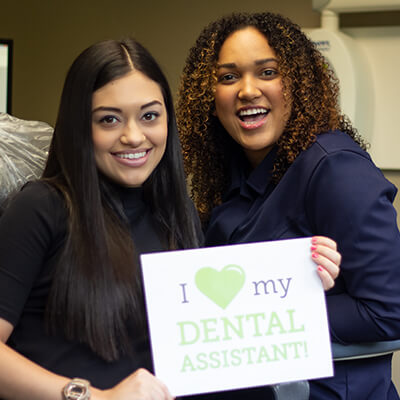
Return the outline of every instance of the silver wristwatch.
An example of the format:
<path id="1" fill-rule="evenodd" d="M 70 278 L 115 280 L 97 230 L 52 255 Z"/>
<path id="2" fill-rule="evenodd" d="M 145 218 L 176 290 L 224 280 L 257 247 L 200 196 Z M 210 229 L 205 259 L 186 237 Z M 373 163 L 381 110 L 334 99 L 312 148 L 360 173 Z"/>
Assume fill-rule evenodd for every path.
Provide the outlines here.
<path id="1" fill-rule="evenodd" d="M 64 399 L 69 400 L 90 400 L 90 382 L 84 379 L 74 378 L 63 388 Z"/>

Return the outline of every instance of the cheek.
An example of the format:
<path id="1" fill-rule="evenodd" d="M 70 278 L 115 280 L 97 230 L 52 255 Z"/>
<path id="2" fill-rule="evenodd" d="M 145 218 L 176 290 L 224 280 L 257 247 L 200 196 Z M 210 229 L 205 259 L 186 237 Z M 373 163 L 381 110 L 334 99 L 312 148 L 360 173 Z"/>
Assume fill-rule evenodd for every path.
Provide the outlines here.
<path id="1" fill-rule="evenodd" d="M 156 145 L 157 145 L 158 150 L 160 154 L 161 159 L 165 152 L 167 141 L 167 137 L 166 135 L 162 135 L 164 136 L 160 137 Z"/>
<path id="2" fill-rule="evenodd" d="M 153 131 L 151 135 L 151 140 L 153 144 L 154 145 L 164 152 L 166 146 L 168 134 L 168 126 L 166 120 L 165 123 L 161 124 L 158 128 Z"/>
<path id="3" fill-rule="evenodd" d="M 95 154 L 99 152 L 103 147 L 103 141 L 101 140 L 101 136 L 96 132 L 94 131 L 92 134 L 93 149 L 95 153 Z"/>
<path id="4" fill-rule="evenodd" d="M 223 115 L 221 115 L 221 111 L 225 111 L 226 110 L 231 106 L 230 101 L 231 96 L 229 95 L 229 91 L 225 90 L 223 89 L 225 88 L 217 88 L 215 91 L 215 110 L 216 116 L 223 117 Z M 220 115 L 217 114 L 219 113 Z"/>
<path id="5" fill-rule="evenodd" d="M 93 151 L 96 158 L 102 157 L 104 154 L 109 152 L 110 148 L 110 146 L 102 141 L 93 141 Z"/>
<path id="6" fill-rule="evenodd" d="M 108 135 L 103 131 L 97 127 L 92 127 L 92 135 L 93 149 L 95 153 L 100 151 L 104 151 L 104 149 L 108 146 L 109 138 L 110 140 L 110 135 Z"/>

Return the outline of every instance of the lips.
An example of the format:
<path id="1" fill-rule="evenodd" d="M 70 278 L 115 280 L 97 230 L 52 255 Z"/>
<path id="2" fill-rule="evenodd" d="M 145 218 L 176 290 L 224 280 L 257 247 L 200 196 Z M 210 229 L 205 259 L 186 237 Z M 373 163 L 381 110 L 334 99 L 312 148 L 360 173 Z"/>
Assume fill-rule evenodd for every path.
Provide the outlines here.
<path id="1" fill-rule="evenodd" d="M 139 167 L 145 164 L 149 156 L 151 149 L 145 150 L 141 149 L 139 150 L 128 150 L 119 152 L 115 152 L 111 153 L 115 160 L 121 164 L 130 167 Z"/>
<path id="2" fill-rule="evenodd" d="M 120 153 L 115 153 L 114 155 L 119 158 L 126 159 L 138 159 L 143 157 L 146 155 L 146 151 L 142 151 L 144 152 L 138 152 Z"/>
<path id="3" fill-rule="evenodd" d="M 249 108 L 243 108 L 238 111 L 237 115 L 240 121 L 241 126 L 246 129 L 255 129 L 259 127 L 265 123 L 267 115 L 269 114 L 270 110 L 264 107 L 253 107 Z"/>

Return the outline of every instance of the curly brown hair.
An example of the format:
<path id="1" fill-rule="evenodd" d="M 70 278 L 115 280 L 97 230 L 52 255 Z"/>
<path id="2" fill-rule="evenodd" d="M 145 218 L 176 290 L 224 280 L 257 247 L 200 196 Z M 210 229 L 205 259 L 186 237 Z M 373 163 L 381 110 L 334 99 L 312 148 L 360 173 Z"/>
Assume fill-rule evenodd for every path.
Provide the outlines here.
<path id="1" fill-rule="evenodd" d="M 222 201 L 222 196 L 230 177 L 229 166 L 231 139 L 214 114 L 214 98 L 217 62 L 220 50 L 226 38 L 234 32 L 249 26 L 254 27 L 264 35 L 277 56 L 282 83 L 284 99 L 291 101 L 291 113 L 283 133 L 277 143 L 277 155 L 274 163 L 273 178 L 277 183 L 302 150 L 309 148 L 316 139 L 316 135 L 338 129 L 347 133 L 365 149 L 366 145 L 346 116 L 341 113 L 339 106 L 339 88 L 338 81 L 326 60 L 296 24 L 281 15 L 266 12 L 249 14 L 245 13 L 235 13 L 221 18 L 205 27 L 190 51 L 182 74 L 177 107 L 177 118 L 181 139 L 186 173 L 190 179 L 191 194 L 203 223 L 208 221 L 212 209 Z"/>

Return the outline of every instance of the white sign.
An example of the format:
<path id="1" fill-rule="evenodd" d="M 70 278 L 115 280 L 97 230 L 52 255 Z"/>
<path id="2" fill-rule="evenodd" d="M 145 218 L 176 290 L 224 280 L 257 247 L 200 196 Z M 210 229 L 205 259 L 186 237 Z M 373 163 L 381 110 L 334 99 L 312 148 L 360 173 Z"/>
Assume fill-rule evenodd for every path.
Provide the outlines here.
<path id="1" fill-rule="evenodd" d="M 324 292 L 310 253 L 311 240 L 308 238 L 148 254 L 141 257 L 155 373 L 168 387 L 173 396 L 177 396 L 260 386 L 281 382 L 332 376 L 332 361 Z"/>

